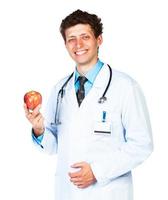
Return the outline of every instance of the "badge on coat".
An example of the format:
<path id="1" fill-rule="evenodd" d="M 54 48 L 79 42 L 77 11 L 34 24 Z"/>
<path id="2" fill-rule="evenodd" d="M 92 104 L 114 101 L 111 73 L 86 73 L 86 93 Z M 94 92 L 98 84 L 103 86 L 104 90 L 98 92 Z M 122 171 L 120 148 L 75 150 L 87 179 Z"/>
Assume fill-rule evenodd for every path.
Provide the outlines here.
<path id="1" fill-rule="evenodd" d="M 94 134 L 98 134 L 111 135 L 111 123 L 106 121 L 107 117 L 107 113 L 106 111 L 102 111 L 101 121 L 99 121 L 95 122 L 94 127 Z"/>

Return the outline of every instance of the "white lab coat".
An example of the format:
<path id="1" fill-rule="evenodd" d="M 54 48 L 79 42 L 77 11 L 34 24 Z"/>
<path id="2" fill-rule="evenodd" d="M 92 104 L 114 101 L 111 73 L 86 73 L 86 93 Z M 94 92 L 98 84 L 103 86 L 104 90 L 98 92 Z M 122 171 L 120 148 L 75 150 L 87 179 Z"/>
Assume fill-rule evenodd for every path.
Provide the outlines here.
<path id="1" fill-rule="evenodd" d="M 131 78 L 126 74 L 113 70 L 113 74 L 111 84 L 106 95 L 107 101 L 102 104 L 98 104 L 98 99 L 102 96 L 109 79 L 109 70 L 106 64 L 104 65 L 96 78 L 93 86 L 83 101 L 79 108 L 78 105 L 74 85 L 74 75 L 66 86 L 65 93 L 60 110 L 59 118 L 62 124 L 55 126 L 50 123 L 54 123 L 57 94 L 66 79 L 59 82 L 52 91 L 46 111 L 46 128 L 42 142 L 43 150 L 49 153 L 58 153 L 56 176 L 56 200 L 133 200 L 132 179 L 131 170 L 141 163 L 151 154 L 153 146 L 152 143 L 151 130 L 148 113 L 143 95 L 136 81 Z M 70 166 L 74 163 L 83 161 L 90 163 L 97 182 L 85 189 L 79 189 L 70 182 L 68 172 L 73 170 Z M 107 114 L 106 121 L 102 123 L 102 113 L 105 110 Z M 112 133 L 103 133 L 105 131 Z M 100 131 L 99 133 L 95 132 Z"/>

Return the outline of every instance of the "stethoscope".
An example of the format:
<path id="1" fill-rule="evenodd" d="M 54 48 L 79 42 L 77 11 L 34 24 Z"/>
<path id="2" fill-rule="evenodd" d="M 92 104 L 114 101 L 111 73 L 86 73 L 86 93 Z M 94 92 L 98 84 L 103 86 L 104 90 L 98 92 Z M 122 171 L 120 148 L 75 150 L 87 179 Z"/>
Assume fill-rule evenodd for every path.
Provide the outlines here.
<path id="1" fill-rule="evenodd" d="M 65 89 L 68 83 L 71 79 L 74 73 L 74 71 L 68 78 L 64 84 L 62 86 L 58 93 L 57 98 L 56 106 L 55 119 L 55 124 L 57 125 L 61 124 L 59 117 L 60 110 L 63 98 L 65 94 Z M 107 99 L 106 94 L 109 88 L 112 78 L 112 69 L 107 63 L 109 70 L 109 78 L 108 83 L 106 87 L 102 96 L 98 99 L 98 103 L 101 104 L 103 104 L 106 100 L 107 102 Z"/>

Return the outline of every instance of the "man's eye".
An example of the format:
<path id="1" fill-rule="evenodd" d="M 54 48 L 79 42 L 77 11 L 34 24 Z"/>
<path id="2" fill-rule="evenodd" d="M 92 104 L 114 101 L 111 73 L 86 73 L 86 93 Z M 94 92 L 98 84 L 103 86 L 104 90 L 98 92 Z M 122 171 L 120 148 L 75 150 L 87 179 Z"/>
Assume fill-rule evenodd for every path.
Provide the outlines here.
<path id="1" fill-rule="evenodd" d="M 71 38 L 66 41 L 69 43 L 70 43 L 76 40 L 73 38 Z"/>
<path id="2" fill-rule="evenodd" d="M 88 40 L 90 38 L 88 37 L 90 36 L 86 35 L 82 37 L 84 40 Z"/>

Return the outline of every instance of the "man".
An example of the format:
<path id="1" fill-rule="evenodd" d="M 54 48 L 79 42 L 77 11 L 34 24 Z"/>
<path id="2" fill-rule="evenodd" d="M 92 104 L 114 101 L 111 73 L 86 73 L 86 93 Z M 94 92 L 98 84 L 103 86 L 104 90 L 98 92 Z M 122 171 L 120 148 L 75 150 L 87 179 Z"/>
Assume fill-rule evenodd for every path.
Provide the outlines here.
<path id="1" fill-rule="evenodd" d="M 44 151 L 58 154 L 56 178 L 56 199 L 61 200 L 133 200 L 131 170 L 141 163 L 151 154 L 153 146 L 152 144 L 151 131 L 145 100 L 137 82 L 127 75 L 123 73 L 111 69 L 111 67 L 99 60 L 98 55 L 99 48 L 102 43 L 102 26 L 101 19 L 94 15 L 77 9 L 63 20 L 60 27 L 60 31 L 64 39 L 66 48 L 76 65 L 74 73 L 60 81 L 53 89 L 47 105 L 45 116 L 45 121 L 40 111 L 40 104 L 31 112 L 24 106 L 27 119 L 31 122 L 33 130 L 33 140 L 36 145 Z"/>

